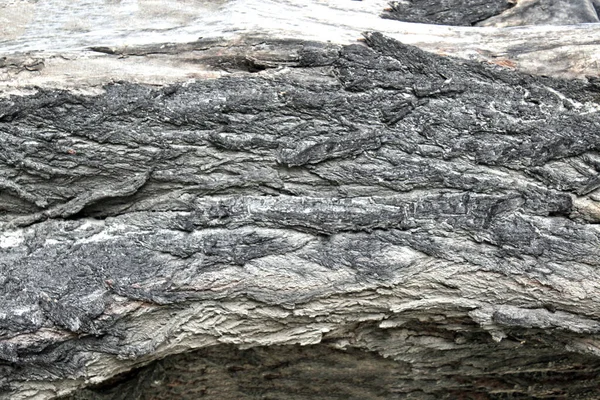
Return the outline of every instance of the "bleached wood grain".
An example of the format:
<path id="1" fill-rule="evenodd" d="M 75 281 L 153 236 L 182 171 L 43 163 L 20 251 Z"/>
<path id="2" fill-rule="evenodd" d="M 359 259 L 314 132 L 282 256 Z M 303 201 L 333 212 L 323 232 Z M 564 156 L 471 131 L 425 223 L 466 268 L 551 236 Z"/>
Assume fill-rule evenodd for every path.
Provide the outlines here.
<path id="1" fill-rule="evenodd" d="M 536 74 L 565 77 L 597 76 L 599 72 L 600 44 L 600 26 L 593 24 L 558 26 L 534 26 L 503 28 L 485 27 L 454 27 L 407 23 L 383 19 L 379 16 L 387 6 L 387 1 L 309 0 L 305 1 L 277 0 L 187 1 L 173 2 L 157 0 L 89 1 L 64 2 L 55 0 L 27 1 L 4 1 L 0 8 L 0 56 L 4 56 L 9 67 L 0 69 L 0 88 L 22 88 L 29 85 L 52 87 L 85 87 L 101 85 L 116 78 L 154 84 L 218 76 L 224 71 L 207 70 L 194 59 L 198 52 L 180 58 L 151 55 L 135 58 L 118 58 L 88 51 L 91 46 L 133 47 L 151 44 L 192 42 L 200 38 L 220 38 L 231 43 L 249 36 L 273 39 L 289 38 L 347 44 L 361 38 L 364 32 L 377 31 L 406 43 L 440 54 L 486 61 Z"/>

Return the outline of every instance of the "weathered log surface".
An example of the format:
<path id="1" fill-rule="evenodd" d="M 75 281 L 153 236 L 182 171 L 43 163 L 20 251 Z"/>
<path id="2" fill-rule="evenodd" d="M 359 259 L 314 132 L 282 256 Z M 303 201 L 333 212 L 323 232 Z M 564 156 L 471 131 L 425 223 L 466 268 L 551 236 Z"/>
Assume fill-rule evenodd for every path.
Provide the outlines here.
<path id="1" fill-rule="evenodd" d="M 514 27 L 510 28 L 447 26 L 409 23 L 380 18 L 388 4 L 387 0 L 352 1 L 344 0 L 308 0 L 300 2 L 292 0 L 272 0 L 188 1 L 180 2 L 137 0 L 108 1 L 99 6 L 80 1 L 70 2 L 66 10 L 63 3 L 50 0 L 35 1 L 20 0 L 5 4 L 0 10 L 0 17 L 5 23 L 0 25 L 0 88 L 6 93 L 21 93 L 27 86 L 88 89 L 117 80 L 162 85 L 177 81 L 215 77 L 228 70 L 206 69 L 202 60 L 206 51 L 218 54 L 218 50 L 204 44 L 191 45 L 200 38 L 206 40 L 228 40 L 229 48 L 249 37 L 258 36 L 263 39 L 329 42 L 335 44 L 349 44 L 362 37 L 363 32 L 376 31 L 398 40 L 438 54 L 488 62 L 540 75 L 580 78 L 599 75 L 600 43 L 600 26 L 593 24 L 561 26 Z M 90 50 L 99 48 L 114 49 L 118 57 Z M 464 0 L 461 10 L 465 11 L 481 0 Z M 173 42 L 182 45 L 177 51 L 164 52 Z M 249 49 L 237 48 L 238 56 Z M 571 3 L 563 0 L 565 8 Z M 529 15 L 538 16 L 535 10 Z"/>
<path id="2" fill-rule="evenodd" d="M 395 19 L 400 21 L 447 25 L 468 26 L 494 26 L 499 27 L 529 25 L 569 25 L 583 23 L 595 23 L 599 22 L 597 11 L 600 7 L 600 2 L 596 0 L 572 0 L 568 1 L 560 0 L 404 0 L 391 3 L 391 8 L 384 14 L 385 18 Z"/>
<path id="3" fill-rule="evenodd" d="M 393 26 L 407 38 L 424 28 L 455 45 L 476 48 L 473 38 L 487 38 L 482 47 L 518 31 L 523 54 L 536 45 L 531 38 L 563 32 L 600 32 L 596 26 L 504 29 L 431 27 L 380 19 L 383 7 L 367 19 L 372 5 L 352 2 L 354 9 L 331 6 L 314 24 L 334 24 L 350 12 L 361 16 L 359 26 L 343 25 L 327 38 L 273 27 L 258 30 L 242 22 L 233 37 L 223 37 L 227 22 L 213 35 L 188 42 L 118 44 L 118 35 L 98 43 L 98 32 L 71 38 L 66 47 L 24 54 L 38 36 L 31 32 L 8 40 L 0 104 L 0 399 L 53 398 L 106 380 L 170 355 L 197 349 L 203 350 L 150 364 L 136 376 L 73 394 L 73 398 L 175 398 L 185 391 L 189 398 L 436 398 L 597 398 L 600 345 L 600 134 L 600 85 L 596 78 L 573 80 L 524 74 L 513 61 L 488 54 L 493 63 L 443 56 L 400 43 L 384 27 Z M 254 17 L 284 10 L 283 22 L 316 12 L 282 0 L 262 7 L 252 2 L 227 2 L 209 7 L 232 18 L 243 3 Z M 366 34 L 363 43 L 354 41 L 362 28 L 378 18 L 384 30 Z M 544 70 L 577 75 L 562 57 Z M 201 29 L 189 20 L 173 31 Z M 414 34 L 425 50 L 436 50 L 421 36 Z M 201 1 L 187 11 L 192 14 L 209 6 Z M 113 70 L 131 64 L 131 71 Z"/>

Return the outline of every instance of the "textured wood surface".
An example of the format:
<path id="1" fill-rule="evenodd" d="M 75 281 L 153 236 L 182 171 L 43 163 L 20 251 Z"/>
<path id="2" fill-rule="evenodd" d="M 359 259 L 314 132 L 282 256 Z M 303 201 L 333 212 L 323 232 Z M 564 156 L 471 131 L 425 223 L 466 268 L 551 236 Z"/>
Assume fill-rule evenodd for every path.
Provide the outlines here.
<path id="1" fill-rule="evenodd" d="M 159 47 L 167 43 L 189 43 L 199 40 L 225 39 L 235 42 L 251 36 L 273 39 L 290 39 L 348 44 L 362 38 L 364 32 L 375 31 L 435 53 L 499 64 L 535 74 L 568 77 L 599 76 L 600 28 L 594 24 L 487 28 L 408 23 L 380 18 L 389 15 L 387 1 L 312 0 L 300 2 L 288 0 L 186 1 L 181 2 L 132 0 L 97 2 L 76 1 L 67 3 L 45 0 L 35 2 L 20 0 L 2 4 L 0 16 L 6 22 L 0 26 L 0 88 L 17 90 L 26 86 L 61 87 L 85 87 L 101 85 L 116 79 L 155 84 L 214 76 L 216 71 L 206 72 L 202 62 L 204 46 L 188 48 L 188 52 L 173 52 L 166 57 Z M 100 47 L 127 49 L 146 46 L 147 54 L 132 50 L 138 57 L 113 57 L 88 50 Z M 541 18 L 539 9 L 518 14 L 509 19 L 518 25 L 525 19 Z M 462 8 L 454 6 L 459 14 L 469 9 L 468 0 L 464 0 Z M 589 22 L 583 17 L 578 22 Z M 437 3 L 422 2 L 431 6 Z M 566 3 L 562 9 L 570 9 Z"/>
<path id="2" fill-rule="evenodd" d="M 60 15 L 57 1 L 3 3 L 15 21 L 4 28 L 0 113 L 0 399 L 93 398 L 169 398 L 184 392 L 188 398 L 326 398 L 417 398 L 597 398 L 600 319 L 600 155 L 599 82 L 594 73 L 597 25 L 496 28 L 414 24 L 381 17 L 387 5 L 376 2 L 186 2 L 184 8 L 165 2 L 74 2 Z M 177 368 L 199 374 L 177 375 Z M 320 385 L 305 386 L 321 376 Z"/>

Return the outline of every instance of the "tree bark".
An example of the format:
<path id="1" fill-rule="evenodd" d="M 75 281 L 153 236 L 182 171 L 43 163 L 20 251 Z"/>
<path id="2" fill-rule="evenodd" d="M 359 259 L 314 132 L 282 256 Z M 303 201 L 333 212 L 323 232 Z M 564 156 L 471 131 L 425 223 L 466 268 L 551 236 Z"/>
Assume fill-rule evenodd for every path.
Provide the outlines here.
<path id="1" fill-rule="evenodd" d="M 600 136 L 597 25 L 535 26 L 512 28 L 456 27 L 404 23 L 397 3 L 385 15 L 383 2 L 189 2 L 186 8 L 170 8 L 169 2 L 76 3 L 61 15 L 51 0 L 12 3 L 4 7 L 19 18 L 4 33 L 0 106 L 0 399 L 81 399 L 182 398 L 241 399 L 521 398 L 596 399 L 600 366 Z M 505 21 L 520 13 L 517 5 L 489 18 Z M 113 23 L 102 31 L 87 24 Z"/>

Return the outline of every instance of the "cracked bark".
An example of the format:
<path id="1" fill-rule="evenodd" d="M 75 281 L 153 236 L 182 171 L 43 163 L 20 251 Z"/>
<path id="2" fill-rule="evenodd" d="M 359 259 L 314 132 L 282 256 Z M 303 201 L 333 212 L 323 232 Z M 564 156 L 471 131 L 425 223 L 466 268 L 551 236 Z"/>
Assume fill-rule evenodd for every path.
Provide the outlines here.
<path id="1" fill-rule="evenodd" d="M 342 11 L 382 20 L 382 32 L 366 33 L 362 42 L 347 41 L 356 29 L 344 25 L 330 36 L 283 34 L 276 27 L 239 24 L 236 37 L 219 37 L 242 4 L 250 14 L 269 15 L 268 5 L 296 13 L 281 18 L 305 18 L 296 5 L 283 1 L 260 5 L 251 1 L 189 6 L 205 17 L 228 15 L 220 33 L 191 41 L 118 45 L 108 32 L 105 42 L 86 43 L 91 34 L 67 39 L 71 49 L 21 54 L 15 48 L 30 49 L 36 35 L 12 38 L 2 65 L 0 111 L 0 398 L 13 399 L 247 398 L 422 398 L 598 398 L 599 353 L 600 175 L 598 81 L 572 52 L 570 40 L 582 27 L 520 28 L 519 48 L 497 40 L 514 34 L 515 30 L 468 28 L 431 28 L 444 47 L 456 41 L 456 58 L 441 55 L 430 39 L 410 35 L 419 26 L 378 18 L 384 9 L 365 4 L 328 6 L 332 16 L 320 16 L 323 27 L 337 26 Z M 520 57 L 542 51 L 555 55 L 541 75 Z M 534 40 L 541 34 L 563 36 L 550 50 Z M 479 46 L 486 51 L 472 59 L 469 50 Z"/>
<path id="2" fill-rule="evenodd" d="M 595 23 L 599 22 L 597 11 L 600 5 L 597 0 L 574 0 L 570 1 L 558 0 L 460 0 L 456 1 L 444 0 L 403 0 L 392 2 L 384 15 L 385 18 L 403 21 L 433 24 L 464 26 L 500 26 L 545 25 L 568 25 L 582 23 Z"/>

